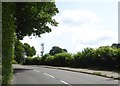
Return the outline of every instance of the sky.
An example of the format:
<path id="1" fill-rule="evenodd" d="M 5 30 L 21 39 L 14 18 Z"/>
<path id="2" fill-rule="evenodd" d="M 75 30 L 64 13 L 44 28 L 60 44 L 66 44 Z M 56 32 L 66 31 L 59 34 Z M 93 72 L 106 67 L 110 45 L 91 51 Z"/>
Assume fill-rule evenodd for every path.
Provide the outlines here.
<path id="1" fill-rule="evenodd" d="M 118 2 L 119 0 L 96 0 L 82 0 L 76 1 L 78 0 L 66 1 L 61 1 L 57 0 L 56 5 L 59 10 L 59 14 L 53 17 L 59 23 L 58 27 L 54 27 L 50 26 L 52 28 L 52 32 L 48 33 L 42 34 L 40 38 L 32 37 L 33 38 L 25 36 L 21 43 L 27 43 L 31 45 L 32 46 L 34 46 L 37 52 L 37 54 L 41 55 L 40 53 L 42 49 L 41 47 L 41 43 L 44 43 L 44 54 L 47 53 L 49 53 L 50 49 L 52 49 L 53 46 L 58 46 L 64 49 L 68 49 L 66 50 L 70 53 L 76 53 L 81 51 L 85 48 L 89 47 L 93 48 L 97 48 L 101 46 L 105 46 L 107 45 L 111 46 L 114 43 L 118 43 Z"/>

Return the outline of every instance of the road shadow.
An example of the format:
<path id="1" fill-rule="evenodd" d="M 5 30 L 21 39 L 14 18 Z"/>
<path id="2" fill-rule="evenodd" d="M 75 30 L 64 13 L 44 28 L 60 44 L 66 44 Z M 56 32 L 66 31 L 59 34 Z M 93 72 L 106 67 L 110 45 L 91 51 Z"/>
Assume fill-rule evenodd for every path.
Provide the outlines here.
<path id="1" fill-rule="evenodd" d="M 19 73 L 31 70 L 33 69 L 31 69 L 19 68 L 14 68 L 13 70 L 13 74 Z"/>

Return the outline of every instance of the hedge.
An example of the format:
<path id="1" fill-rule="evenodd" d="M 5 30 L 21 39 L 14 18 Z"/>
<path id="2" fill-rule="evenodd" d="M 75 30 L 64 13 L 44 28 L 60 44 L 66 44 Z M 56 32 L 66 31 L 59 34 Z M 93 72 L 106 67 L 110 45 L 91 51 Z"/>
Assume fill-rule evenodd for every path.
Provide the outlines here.
<path id="1" fill-rule="evenodd" d="M 13 71 L 12 69 L 12 62 L 14 55 L 14 36 L 15 38 L 14 33 L 14 20 L 13 16 L 14 12 L 14 4 L 12 3 L 2 3 L 2 84 L 5 84 L 6 85 L 10 83 L 10 78 L 11 80 Z"/>

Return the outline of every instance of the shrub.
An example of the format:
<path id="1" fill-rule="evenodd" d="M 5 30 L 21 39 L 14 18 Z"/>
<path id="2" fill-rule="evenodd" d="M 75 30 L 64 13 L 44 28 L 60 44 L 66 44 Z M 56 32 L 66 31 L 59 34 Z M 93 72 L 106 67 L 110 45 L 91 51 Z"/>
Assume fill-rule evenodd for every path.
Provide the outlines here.
<path id="1" fill-rule="evenodd" d="M 37 57 L 33 58 L 30 64 L 34 65 L 38 65 L 41 64 L 41 60 L 40 57 Z"/>
<path id="2" fill-rule="evenodd" d="M 83 53 L 79 52 L 78 53 L 73 55 L 73 59 L 71 61 L 71 65 L 69 66 L 74 67 L 80 67 L 81 63 L 81 58 L 82 54 Z"/>
<path id="3" fill-rule="evenodd" d="M 113 69 L 115 68 L 115 60 L 117 56 L 117 50 L 114 48 L 107 46 L 101 46 L 103 47 L 98 47 L 100 48 L 96 49 L 95 56 L 93 56 L 97 59 L 94 59 L 98 62 L 96 62 L 97 64 L 95 65 L 102 68 Z"/>
<path id="4" fill-rule="evenodd" d="M 48 56 L 45 60 L 45 64 L 48 65 L 54 65 L 54 63 L 52 62 L 54 58 L 54 56 Z"/>
<path id="5" fill-rule="evenodd" d="M 25 60 L 23 64 L 26 65 L 30 65 L 33 59 L 32 57 L 29 57 L 25 58 Z"/>
<path id="6" fill-rule="evenodd" d="M 45 54 L 41 59 L 41 64 L 46 64 L 46 61 L 45 63 L 46 59 L 51 55 L 49 54 Z"/>
<path id="7" fill-rule="evenodd" d="M 12 63 L 13 64 L 18 64 L 17 61 L 13 60 Z"/>
<path id="8" fill-rule="evenodd" d="M 93 57 L 95 53 L 95 50 L 92 48 L 85 48 L 82 52 L 82 57 L 81 55 L 82 63 L 83 67 L 92 67 L 93 65 Z"/>
<path id="9" fill-rule="evenodd" d="M 94 49 L 90 48 L 85 48 L 82 52 L 78 52 L 78 53 L 74 55 L 74 67 L 91 67 L 93 63 L 93 61 Z"/>
<path id="10" fill-rule="evenodd" d="M 72 55 L 68 53 L 57 53 L 59 54 L 55 54 L 54 57 L 53 61 L 51 62 L 53 62 L 55 66 L 68 66 L 71 59 Z"/>

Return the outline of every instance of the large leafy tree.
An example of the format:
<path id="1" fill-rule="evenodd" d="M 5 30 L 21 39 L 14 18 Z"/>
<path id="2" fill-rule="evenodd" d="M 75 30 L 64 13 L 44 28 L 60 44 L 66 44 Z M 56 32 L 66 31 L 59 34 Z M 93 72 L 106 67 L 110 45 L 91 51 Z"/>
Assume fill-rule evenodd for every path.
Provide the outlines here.
<path id="1" fill-rule="evenodd" d="M 50 55 L 54 55 L 58 53 L 67 52 L 67 50 L 65 49 L 63 49 L 57 46 L 53 46 L 51 50 L 49 52 Z"/>
<path id="2" fill-rule="evenodd" d="M 30 45 L 28 43 L 24 43 L 24 47 L 26 56 L 31 56 L 31 57 L 35 55 L 36 53 L 36 51 L 34 47 L 32 46 L 31 48 Z"/>
<path id="3" fill-rule="evenodd" d="M 57 26 L 58 23 L 54 20 L 56 19 L 51 18 L 59 12 L 58 9 L 57 7 L 56 9 L 56 6 L 54 2 L 46 2 L 48 3 L 44 2 L 36 3 L 37 2 L 31 3 L 32 2 L 26 3 L 25 2 L 19 3 L 18 2 L 14 4 L 16 4 L 16 12 L 15 16 L 16 22 L 16 32 L 17 38 L 21 39 L 25 36 L 28 35 L 26 36 L 30 36 L 32 34 L 35 36 L 39 36 L 44 33 L 47 32 L 51 32 L 51 28 L 48 26 L 49 24 L 53 26 Z"/>
<path id="4" fill-rule="evenodd" d="M 55 2 L 39 2 L 41 3 L 35 2 L 14 2 L 10 3 L 6 2 L 3 2 L 2 5 L 2 38 L 3 39 L 2 42 L 3 46 L 2 47 L 2 55 L 3 59 L 2 64 L 3 68 L 2 66 L 3 77 L 2 82 L 4 84 L 8 84 L 10 79 L 10 77 L 12 73 L 12 63 L 11 65 L 14 55 L 14 41 L 15 43 L 14 36 L 15 32 L 18 39 L 23 39 L 24 36 L 30 36 L 32 34 L 36 36 L 40 36 L 42 34 L 46 32 L 50 32 L 51 30 L 51 28 L 47 25 L 57 26 L 58 23 L 53 19 L 53 16 L 60 11 L 56 8 Z"/>
<path id="5" fill-rule="evenodd" d="M 24 46 L 18 39 L 15 43 L 15 55 L 14 59 L 19 63 L 21 63 L 23 61 L 24 57 L 24 49 L 25 51 Z"/>
<path id="6" fill-rule="evenodd" d="M 113 43 L 111 47 L 113 47 L 120 48 L 120 43 L 116 44 L 115 42 L 114 45 Z"/>
<path id="7" fill-rule="evenodd" d="M 15 55 L 14 59 L 19 63 L 20 63 L 24 61 L 25 55 L 28 57 L 28 56 L 32 57 L 32 56 L 36 55 L 36 51 L 34 47 L 32 46 L 31 48 L 30 45 L 27 43 L 22 44 L 18 39 L 15 43 Z"/>

